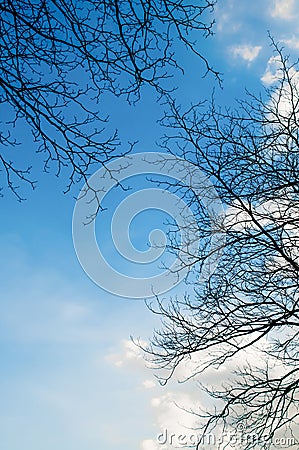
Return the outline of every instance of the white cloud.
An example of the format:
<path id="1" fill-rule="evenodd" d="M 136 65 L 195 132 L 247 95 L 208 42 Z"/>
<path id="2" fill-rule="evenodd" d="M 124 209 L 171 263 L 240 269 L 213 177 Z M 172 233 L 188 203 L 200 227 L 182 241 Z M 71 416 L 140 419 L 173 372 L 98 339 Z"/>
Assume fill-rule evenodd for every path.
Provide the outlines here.
<path id="1" fill-rule="evenodd" d="M 274 93 L 272 101 L 278 105 L 278 109 L 280 116 L 281 114 L 281 119 L 285 118 L 287 122 L 294 113 L 298 121 L 298 106 L 297 97 L 299 89 L 299 72 L 292 68 L 289 72 L 290 84 L 286 83 L 283 84 L 283 89 L 281 94 L 280 89 Z"/>
<path id="2" fill-rule="evenodd" d="M 100 448 L 137 448 L 143 438 L 151 432 L 151 420 L 147 415 L 146 402 L 152 392 L 140 387 L 143 380 L 150 378 L 148 374 L 137 379 L 131 374 L 123 374 L 120 383 L 119 372 L 105 361 L 105 355 L 113 350 L 121 338 L 132 333 L 140 334 L 142 330 L 135 330 L 140 323 L 143 331 L 150 326 L 144 314 L 145 307 L 140 302 L 133 305 L 121 301 L 113 305 L 88 283 L 83 284 L 67 272 L 58 272 L 56 268 L 32 263 L 25 252 L 21 256 L 18 248 L 14 249 L 7 238 L 5 249 L 1 238 L 2 257 L 5 261 L 0 278 L 3 294 L 0 298 L 1 313 L 0 320 L 0 336 L 3 369 L 0 373 L 0 434 L 1 448 L 26 450 L 62 448 L 66 450 L 96 450 Z M 136 360 L 136 348 L 127 340 L 124 350 L 128 361 Z"/>
<path id="3" fill-rule="evenodd" d="M 238 31 L 241 27 L 241 23 L 237 21 L 235 21 L 232 15 L 232 13 L 228 14 L 227 12 L 219 13 L 219 14 L 217 18 L 217 30 L 220 32 L 225 32 L 234 33 Z"/>
<path id="4" fill-rule="evenodd" d="M 134 368 L 145 368 L 145 362 L 143 358 L 143 354 L 141 349 L 133 342 L 125 338 L 122 342 L 122 346 L 121 353 L 110 353 L 106 355 L 105 359 L 113 364 L 117 367 L 124 367 L 125 365 L 130 366 Z M 140 344 L 144 347 L 146 347 L 147 343 L 140 339 Z"/>
<path id="5" fill-rule="evenodd" d="M 145 389 L 151 389 L 155 387 L 156 387 L 156 383 L 152 380 L 147 380 L 149 379 L 145 380 L 142 383 L 142 384 Z"/>
<path id="6" fill-rule="evenodd" d="M 198 424 L 198 416 L 189 412 L 190 411 L 198 411 L 201 406 L 201 394 L 200 390 L 196 388 L 195 384 L 192 382 L 179 389 L 176 384 L 171 391 L 165 392 L 161 395 L 152 399 L 151 405 L 155 413 L 157 426 L 159 430 L 156 437 L 157 441 L 159 440 L 160 444 L 164 443 L 174 447 L 180 446 L 179 447 L 191 445 L 195 445 L 198 440 L 198 435 L 194 436 L 194 430 Z M 163 432 L 165 436 L 165 439 L 168 434 L 167 442 L 163 442 L 157 437 Z M 172 442 L 168 441 L 173 434 Z M 182 436 L 184 436 L 184 442 L 182 442 Z"/>
<path id="7" fill-rule="evenodd" d="M 239 45 L 241 46 L 235 46 L 231 48 L 231 51 L 234 57 L 237 58 L 239 57 L 248 62 L 251 62 L 255 60 L 259 54 L 262 48 L 261 46 Z"/>
<path id="8" fill-rule="evenodd" d="M 264 356 L 263 352 L 269 344 L 269 340 L 263 338 L 258 346 L 241 351 L 236 358 L 228 360 L 225 367 L 217 368 L 209 366 L 203 374 L 183 383 L 177 383 L 178 380 L 182 381 L 188 379 L 192 373 L 196 373 L 198 368 L 202 366 L 203 360 L 207 362 L 211 356 L 210 352 L 195 354 L 183 364 L 181 364 L 171 380 L 163 387 L 156 385 L 153 390 L 152 396 L 147 398 L 153 414 L 155 430 L 151 436 L 144 437 L 140 442 L 140 450 L 171 450 L 175 448 L 195 447 L 201 437 L 199 418 L 197 414 L 204 410 L 213 408 L 213 402 L 210 397 L 202 392 L 197 386 L 196 379 L 208 386 L 220 387 L 224 383 L 230 380 L 233 373 L 237 368 L 248 364 L 260 368 L 265 366 Z M 141 364 L 139 352 L 130 352 L 131 346 L 128 341 L 123 341 L 123 362 L 130 367 L 134 367 L 142 376 L 148 372 L 146 366 Z M 217 427 L 210 433 L 204 435 L 205 443 L 210 441 L 221 442 L 221 427 Z M 269 358 L 268 365 L 273 375 L 284 373 L 285 368 Z M 237 448 L 230 445 L 229 436 L 225 448 Z M 209 449 L 216 448 L 214 444 L 205 448 Z M 231 428 L 232 438 L 236 430 Z M 134 357 L 138 365 L 134 366 Z"/>
<path id="9" fill-rule="evenodd" d="M 299 91 L 299 71 L 296 70 L 295 67 L 291 67 L 288 71 L 288 77 L 285 78 L 277 89 L 273 91 L 272 97 L 269 102 L 269 105 L 275 113 L 272 117 L 268 116 L 272 123 L 277 123 L 278 127 L 282 122 L 288 126 L 293 126 L 298 129 L 299 109 L 299 105 L 297 100 Z M 267 86 L 275 85 L 283 76 L 282 68 L 282 64 L 279 56 L 273 56 L 268 61 L 266 70 L 264 74 L 261 78 L 261 81 Z M 277 114 L 280 116 L 278 121 Z"/>
<path id="10" fill-rule="evenodd" d="M 162 448 L 156 441 L 155 441 L 151 439 L 147 439 L 143 441 L 142 440 L 141 446 L 141 450 L 163 450 L 164 445 Z"/>
<path id="11" fill-rule="evenodd" d="M 280 76 L 281 65 L 281 61 L 279 57 L 277 56 L 272 56 L 268 61 L 266 69 L 264 74 L 261 78 L 261 80 L 265 85 L 269 85 L 273 84 L 279 80 Z"/>
<path id="12" fill-rule="evenodd" d="M 167 386 L 163 387 L 149 379 L 145 379 L 142 383 L 142 387 L 147 390 L 152 389 L 152 394 L 149 398 L 149 405 L 152 409 L 156 431 L 152 439 L 144 439 L 140 444 L 142 450 L 162 450 L 175 447 L 171 445 L 164 446 L 157 440 L 157 436 L 166 430 L 168 436 L 174 432 L 176 437 L 173 437 L 173 444 L 177 443 L 181 448 L 180 435 L 186 435 L 187 443 L 193 438 L 193 444 L 196 445 L 197 439 L 191 431 L 196 424 L 197 417 L 184 410 L 195 409 L 200 406 L 200 390 L 196 388 L 194 382 L 182 384 L 178 384 L 175 377 Z M 143 376 L 149 373 L 143 358 L 140 359 L 141 353 L 139 349 L 133 348 L 134 345 L 131 341 L 125 340 L 122 343 L 122 355 L 110 355 L 108 359 L 114 358 L 118 361 L 122 361 L 122 368 L 127 367 L 133 369 Z M 178 372 L 178 376 L 183 380 L 188 370 L 183 363 Z"/>
<path id="13" fill-rule="evenodd" d="M 299 49 L 299 37 L 296 37 L 294 34 L 291 38 L 287 39 L 282 39 L 282 42 L 288 46 L 289 48 L 294 49 Z"/>
<path id="14" fill-rule="evenodd" d="M 295 9 L 296 1 L 294 0 L 275 0 L 273 9 L 271 12 L 271 16 L 275 18 L 287 20 L 291 20 L 294 19 L 295 15 Z"/>

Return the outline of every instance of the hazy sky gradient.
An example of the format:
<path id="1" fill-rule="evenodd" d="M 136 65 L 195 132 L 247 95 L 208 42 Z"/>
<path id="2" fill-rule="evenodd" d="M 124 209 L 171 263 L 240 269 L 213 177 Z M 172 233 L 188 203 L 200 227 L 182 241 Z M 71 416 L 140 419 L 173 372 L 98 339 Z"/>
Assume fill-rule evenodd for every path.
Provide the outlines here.
<path id="1" fill-rule="evenodd" d="M 190 386 L 172 384 L 164 389 L 156 385 L 153 371 L 145 369 L 140 355 L 129 343 L 130 335 L 147 338 L 157 322 L 142 302 L 115 298 L 93 284 L 80 267 L 73 248 L 71 226 L 74 198 L 82 186 L 78 184 L 71 194 L 63 195 L 65 180 L 56 178 L 52 173 L 40 177 L 36 192 L 24 191 L 28 200 L 20 204 L 8 192 L 1 200 L 1 219 L 0 223 L 1 263 L 0 281 L 1 285 L 0 345 L 1 353 L 0 388 L 0 448 L 4 450 L 133 450 L 154 450 L 156 436 L 163 426 L 174 426 L 181 417 L 172 404 L 174 396 L 187 403 L 191 400 L 203 401 L 194 384 Z M 299 6 L 296 1 L 286 0 L 274 1 L 221 0 L 215 10 L 215 36 L 199 42 L 213 65 L 223 73 L 224 84 L 222 92 L 210 75 L 202 79 L 202 65 L 192 56 L 186 57 L 186 75 L 178 77 L 178 98 L 186 104 L 199 101 L 209 96 L 216 85 L 216 99 L 224 105 L 232 105 L 235 98 L 243 97 L 245 86 L 257 92 L 270 77 L 265 75 L 272 52 L 267 34 L 268 29 L 296 58 L 299 48 L 299 35 L 298 28 Z M 134 107 L 129 107 L 124 100 L 106 98 L 107 109 L 111 117 L 111 126 L 117 126 L 122 141 L 139 139 L 135 151 L 158 151 L 157 141 L 164 131 L 155 123 L 163 113 L 150 91 L 146 89 L 142 101 Z M 136 244 L 147 241 L 148 217 L 137 225 Z M 31 152 L 30 143 L 25 136 L 25 143 L 20 149 L 20 159 Z M 115 193 L 115 201 L 124 194 Z"/>

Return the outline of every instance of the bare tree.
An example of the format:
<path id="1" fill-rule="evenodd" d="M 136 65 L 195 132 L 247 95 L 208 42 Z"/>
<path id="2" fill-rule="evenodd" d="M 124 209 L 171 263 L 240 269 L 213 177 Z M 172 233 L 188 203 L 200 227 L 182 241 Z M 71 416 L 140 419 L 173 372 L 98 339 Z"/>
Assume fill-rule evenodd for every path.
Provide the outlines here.
<path id="1" fill-rule="evenodd" d="M 70 1 L 58 0 L 5 0 L 0 4 L 1 56 L 0 61 L 1 69 L 0 82 L 1 104 L 4 120 L 0 140 L 1 147 L 0 160 L 7 185 L 20 200 L 16 182 L 27 181 L 33 188 L 35 183 L 30 174 L 30 167 L 23 169 L 15 162 L 13 149 L 18 143 L 19 136 L 15 129 L 25 121 L 31 130 L 37 151 L 44 154 L 44 171 L 54 164 L 58 176 L 64 167 L 70 167 L 68 190 L 76 179 L 87 176 L 92 163 L 104 164 L 117 154 L 118 136 L 107 131 L 100 101 L 103 93 L 108 92 L 116 96 L 125 95 L 129 101 L 137 101 L 142 85 L 150 85 L 160 96 L 172 89 L 167 78 L 180 66 L 175 54 L 178 46 L 183 45 L 197 55 L 204 63 L 207 71 L 211 71 L 218 76 L 194 43 L 199 34 L 206 36 L 212 33 L 212 24 L 207 21 L 207 13 L 213 9 L 214 0 L 204 0 L 195 4 L 182 1 L 162 0 L 147 1 L 139 0 Z"/>
<path id="2" fill-rule="evenodd" d="M 150 305 L 151 309 L 162 317 L 162 328 L 154 333 L 150 348 L 145 349 L 160 369 L 167 369 L 160 381 L 166 383 L 178 367 L 191 359 L 194 363 L 190 378 L 202 377 L 211 368 L 235 368 L 229 379 L 223 379 L 220 386 L 211 386 L 208 382 L 199 384 L 214 399 L 211 409 L 193 411 L 198 417 L 198 429 L 204 434 L 218 429 L 218 433 L 227 433 L 231 430 L 243 430 L 237 448 L 248 449 L 283 448 L 283 436 L 292 437 L 287 448 L 298 446 L 299 402 L 299 303 L 299 73 L 280 47 L 274 44 L 276 69 L 274 84 L 259 96 L 248 93 L 235 110 L 224 110 L 216 107 L 214 101 L 208 106 L 203 103 L 183 112 L 174 102 L 170 102 L 170 112 L 165 115 L 164 124 L 171 130 L 163 145 L 173 152 L 175 142 L 178 146 L 177 153 L 194 163 L 209 176 L 225 206 L 226 214 L 218 223 L 218 232 L 227 234 L 222 256 L 216 270 L 205 283 L 198 283 L 192 274 L 188 282 L 193 283 L 194 292 L 183 298 L 169 300 L 158 299 L 158 306 Z M 204 210 L 189 185 L 187 191 L 190 203 L 194 205 L 203 240 L 197 258 L 200 265 L 210 256 L 207 242 L 212 236 Z M 230 442 L 224 443 L 219 439 L 212 448 L 230 448 Z M 173 252 L 178 246 L 173 234 L 171 242 Z M 223 371 L 218 373 L 220 378 L 227 372 Z"/>

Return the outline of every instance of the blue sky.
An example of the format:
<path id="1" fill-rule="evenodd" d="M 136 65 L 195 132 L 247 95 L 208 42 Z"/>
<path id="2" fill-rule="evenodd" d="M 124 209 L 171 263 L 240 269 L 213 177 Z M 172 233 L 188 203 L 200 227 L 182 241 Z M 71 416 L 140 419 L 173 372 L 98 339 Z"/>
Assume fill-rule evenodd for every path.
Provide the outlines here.
<path id="1" fill-rule="evenodd" d="M 8 192 L 1 200 L 1 220 L 0 224 L 1 262 L 0 282 L 1 290 L 0 340 L 1 358 L 0 383 L 0 448 L 6 450 L 96 450 L 100 449 L 113 450 L 157 450 L 156 435 L 165 427 L 175 426 L 178 421 L 189 423 L 190 418 L 182 417 L 173 406 L 172 399 L 178 399 L 185 403 L 202 400 L 194 385 L 176 385 L 175 380 L 169 386 L 162 388 L 156 384 L 153 371 L 146 369 L 139 353 L 129 341 L 130 335 L 146 339 L 157 322 L 142 302 L 113 296 L 92 283 L 80 266 L 74 250 L 71 231 L 74 197 L 83 186 L 78 186 L 71 194 L 63 195 L 64 180 L 55 178 L 52 173 L 41 176 L 35 192 L 25 191 L 27 200 L 20 204 Z M 213 65 L 223 73 L 223 90 L 219 89 L 210 75 L 202 80 L 202 67 L 192 55 L 185 59 L 186 75 L 178 77 L 178 97 L 185 104 L 205 99 L 216 85 L 216 98 L 224 105 L 232 105 L 234 100 L 243 96 L 245 86 L 257 92 L 271 80 L 271 50 L 267 30 L 287 47 L 293 56 L 297 58 L 299 47 L 299 34 L 298 30 L 299 6 L 295 0 L 258 0 L 250 2 L 246 0 L 220 0 L 215 10 L 215 37 L 199 41 Z M 163 132 L 155 122 L 163 113 L 149 90 L 145 90 L 143 100 L 134 107 L 127 106 L 123 100 L 107 100 L 112 123 L 117 125 L 122 141 L 140 139 L 135 151 L 159 151 L 156 142 Z M 148 215 L 137 223 L 134 242 L 142 247 L 151 226 L 156 227 L 161 219 L 156 215 L 152 224 Z M 116 192 L 111 204 L 123 198 L 124 193 Z M 30 153 L 25 141 L 21 151 Z M 211 372 L 210 377 L 220 376 Z"/>

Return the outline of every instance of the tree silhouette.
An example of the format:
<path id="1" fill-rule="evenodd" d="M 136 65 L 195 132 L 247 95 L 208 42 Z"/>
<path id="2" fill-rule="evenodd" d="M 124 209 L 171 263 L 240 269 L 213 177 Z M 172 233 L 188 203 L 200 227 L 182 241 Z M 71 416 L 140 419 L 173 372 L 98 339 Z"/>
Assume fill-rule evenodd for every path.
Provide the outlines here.
<path id="1" fill-rule="evenodd" d="M 58 176 L 63 168 L 69 167 L 69 181 L 67 189 L 78 179 L 87 178 L 91 164 L 104 164 L 117 154 L 118 139 L 116 133 L 109 133 L 105 124 L 107 119 L 101 112 L 101 100 L 104 92 L 118 96 L 125 95 L 128 101 L 138 100 L 142 86 L 149 85 L 160 95 L 172 89 L 168 82 L 169 74 L 181 66 L 176 56 L 177 45 L 183 45 L 197 55 L 204 63 L 207 71 L 211 71 L 218 76 L 194 44 L 198 35 L 211 35 L 212 23 L 206 22 L 206 14 L 213 9 L 214 1 L 203 1 L 196 5 L 168 0 L 156 0 L 148 2 L 141 0 L 68 1 L 60 0 L 5 0 L 0 4 L 1 54 L 0 96 L 3 115 L 3 128 L 0 139 L 1 148 L 0 161 L 6 182 L 2 180 L 20 201 L 21 197 L 17 189 L 17 181 L 26 181 L 34 187 L 35 183 L 30 174 L 30 167 L 22 168 L 14 161 L 12 149 L 18 144 L 19 137 L 16 131 L 24 120 L 31 129 L 37 152 L 43 153 L 45 172 L 54 164 Z"/>
<path id="2" fill-rule="evenodd" d="M 168 369 L 160 381 L 166 383 L 176 370 L 189 361 L 194 361 L 188 378 L 196 378 L 212 368 L 222 368 L 223 381 L 220 387 L 201 383 L 201 387 L 214 399 L 212 409 L 192 411 L 198 416 L 198 428 L 203 433 L 214 432 L 222 433 L 242 429 L 243 440 L 238 449 L 274 449 L 276 440 L 286 435 L 296 437 L 299 409 L 299 369 L 298 365 L 299 309 L 299 113 L 299 73 L 280 47 L 273 42 L 275 53 L 273 60 L 276 64 L 275 83 L 258 96 L 248 93 L 235 110 L 222 110 L 212 101 L 209 108 L 203 103 L 183 112 L 174 102 L 170 102 L 170 112 L 164 117 L 164 123 L 170 130 L 163 144 L 172 152 L 177 142 L 179 154 L 197 165 L 212 181 L 225 206 L 226 216 L 218 221 L 217 228 L 211 231 L 208 218 L 198 199 L 193 195 L 191 185 L 184 194 L 195 207 L 202 240 L 197 257 L 200 267 L 210 255 L 207 243 L 215 231 L 226 234 L 226 240 L 217 269 L 206 282 L 199 283 L 193 273 L 188 280 L 194 288 L 193 294 L 166 302 L 161 299 L 148 307 L 161 316 L 163 326 L 155 333 L 150 346 L 146 351 L 160 369 Z M 175 230 L 169 247 L 175 252 L 180 243 L 175 240 Z M 212 448 L 226 448 L 222 442 Z M 224 377 L 230 370 L 230 377 Z"/>

